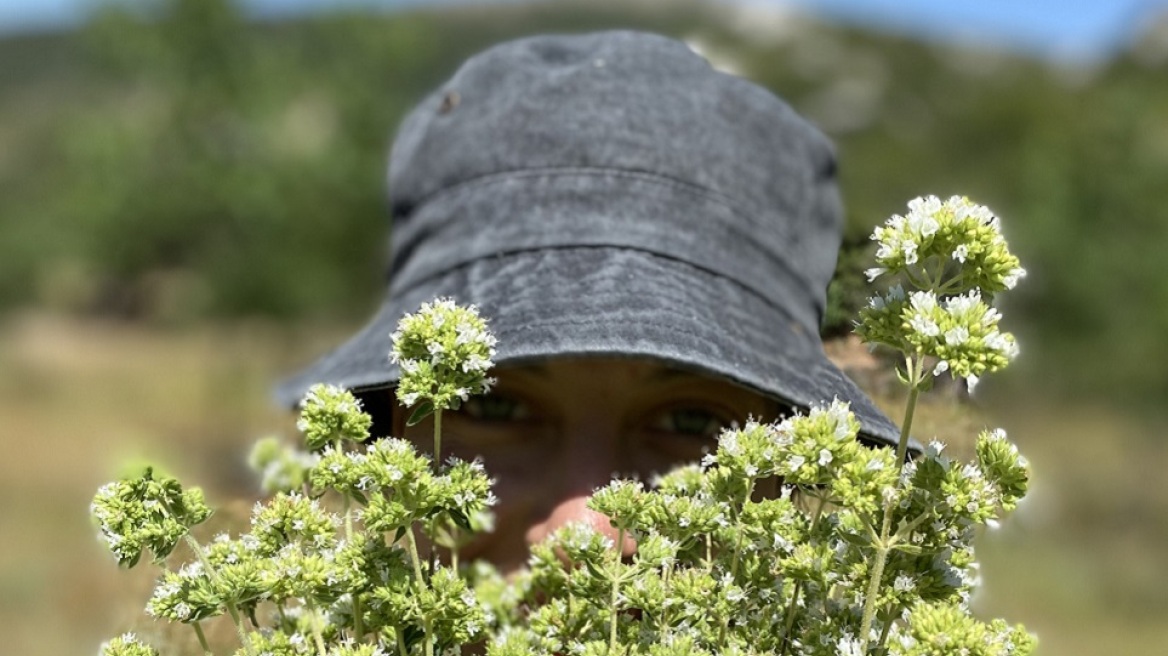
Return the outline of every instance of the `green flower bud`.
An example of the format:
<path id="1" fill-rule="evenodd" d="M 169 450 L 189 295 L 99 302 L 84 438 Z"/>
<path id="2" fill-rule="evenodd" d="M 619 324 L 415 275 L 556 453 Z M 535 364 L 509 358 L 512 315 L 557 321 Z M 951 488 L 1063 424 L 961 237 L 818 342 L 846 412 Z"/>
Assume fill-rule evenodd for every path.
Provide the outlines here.
<path id="1" fill-rule="evenodd" d="M 185 564 L 178 572 L 168 571 L 163 573 L 146 607 L 146 612 L 153 617 L 184 623 L 197 622 L 223 613 L 223 605 L 209 574 L 204 568 L 201 561 Z"/>
<path id="2" fill-rule="evenodd" d="M 247 636 L 248 644 L 236 651 L 234 656 L 252 656 L 256 654 L 261 654 L 275 656 L 302 656 L 309 651 L 311 637 L 304 633 L 295 632 L 290 634 L 283 631 L 275 631 L 265 630 L 248 632 Z"/>
<path id="3" fill-rule="evenodd" d="M 998 429 L 991 431 L 983 431 L 977 439 L 975 448 L 978 466 L 985 474 L 987 479 L 996 487 L 1003 510 L 1013 510 L 1021 498 L 1026 494 L 1029 481 L 1029 464 L 1025 457 L 1019 454 L 1016 446 L 1009 441 L 1004 430 Z"/>
<path id="4" fill-rule="evenodd" d="M 882 511 L 889 494 L 893 492 L 898 479 L 895 454 L 889 449 L 870 449 L 863 448 L 855 450 L 855 457 L 838 468 L 837 473 L 830 481 L 828 486 L 833 499 L 858 513 L 872 515 Z"/>
<path id="5" fill-rule="evenodd" d="M 307 447 L 310 451 L 318 451 L 328 445 L 343 441 L 364 442 L 369 438 L 369 431 L 372 421 L 370 416 L 361 410 L 360 401 L 349 391 L 336 386 L 319 384 L 312 387 L 300 404 L 301 414 L 296 427 L 304 433 Z"/>
<path id="6" fill-rule="evenodd" d="M 91 505 L 91 514 L 98 524 L 101 537 L 122 566 L 133 567 L 139 560 L 145 548 L 153 553 L 155 561 L 160 561 L 170 554 L 190 528 L 206 520 L 212 514 L 199 488 L 184 490 L 176 479 L 164 476 L 156 477 L 149 466 L 139 477 L 107 483 L 99 489 Z"/>
<path id="7" fill-rule="evenodd" d="M 775 460 L 777 453 L 775 442 L 774 427 L 750 420 L 743 429 L 725 429 L 719 437 L 717 450 L 715 454 L 706 458 L 705 465 L 717 463 L 719 467 L 728 468 L 739 477 L 752 481 L 761 478 L 769 477 L 775 473 Z"/>
<path id="8" fill-rule="evenodd" d="M 101 647 L 100 656 L 158 656 L 158 651 L 142 642 L 132 633 L 126 633 L 105 643 Z"/>
<path id="9" fill-rule="evenodd" d="M 997 330 L 1001 314 L 982 301 L 980 293 L 975 291 L 941 300 L 931 292 L 914 292 L 905 299 L 897 293 L 871 299 L 869 306 L 862 311 L 857 333 L 867 342 L 884 344 L 908 353 L 934 357 L 939 361 L 933 371 L 935 375 L 948 371 L 955 376 L 965 377 L 972 388 L 982 375 L 1002 369 L 1018 354 L 1013 336 Z"/>
<path id="10" fill-rule="evenodd" d="M 587 504 L 590 509 L 607 516 L 614 527 L 628 531 L 641 529 L 646 517 L 645 490 L 641 482 L 617 480 L 594 492 Z"/>
<path id="11" fill-rule="evenodd" d="M 206 549 L 206 556 L 208 561 L 218 574 L 212 581 L 215 593 L 218 598 L 244 608 L 251 607 L 270 596 L 272 591 L 273 571 L 272 561 L 259 555 L 260 541 L 252 535 L 246 535 L 236 541 L 221 533 Z"/>
<path id="12" fill-rule="evenodd" d="M 535 645 L 536 639 L 534 632 L 524 628 L 514 628 L 497 635 L 488 643 L 486 652 L 488 656 L 534 656 L 546 653 L 536 649 Z"/>
<path id="13" fill-rule="evenodd" d="M 339 519 L 323 510 L 317 501 L 295 493 L 278 495 L 265 505 L 257 503 L 253 511 L 252 524 L 252 533 L 259 542 L 258 552 L 266 556 L 274 556 L 289 544 L 305 544 L 317 547 L 326 547 L 334 544 L 336 529 Z"/>
<path id="14" fill-rule="evenodd" d="M 476 460 L 468 462 L 453 458 L 449 460 L 446 473 L 434 479 L 435 507 L 456 518 L 456 522 L 469 530 L 470 526 L 470 518 L 484 511 L 495 504 L 497 500 L 491 490 L 492 481 L 486 474 L 482 463 Z"/>
<path id="15" fill-rule="evenodd" d="M 420 591 L 417 597 L 418 611 L 432 629 L 438 638 L 438 646 L 443 647 L 470 642 L 479 637 L 485 627 L 486 617 L 472 590 L 468 589 L 466 581 L 453 570 L 446 567 L 439 567 L 430 578 L 428 586 Z"/>
<path id="16" fill-rule="evenodd" d="M 427 494 L 432 482 L 432 473 L 431 462 L 428 456 L 418 453 L 412 443 L 402 439 L 391 438 L 379 440 L 368 447 L 360 469 L 361 477 L 355 487 L 362 491 L 379 489 L 394 490 L 395 494 L 403 495 L 411 499 L 418 499 Z"/>
<path id="17" fill-rule="evenodd" d="M 909 614 L 908 631 L 900 640 L 891 644 L 890 654 L 909 656 L 948 656 L 959 653 L 971 656 L 1010 656 L 1030 653 L 1035 643 L 1020 630 L 1012 630 L 1001 624 L 990 626 L 971 617 L 966 609 L 956 604 L 922 604 L 913 607 Z"/>
<path id="18" fill-rule="evenodd" d="M 283 444 L 279 438 L 272 436 L 257 440 L 248 458 L 248 463 L 252 470 L 261 475 L 261 488 L 267 493 L 290 492 L 301 488 L 306 481 L 309 473 L 319 460 L 317 455 L 292 448 Z"/>
<path id="19" fill-rule="evenodd" d="M 649 645 L 648 656 L 712 656 L 711 652 L 699 648 L 693 636 L 685 634 L 669 634 L 662 640 Z"/>
<path id="20" fill-rule="evenodd" d="M 363 644 L 359 645 L 346 645 L 334 646 L 327 652 L 327 656 L 389 656 L 389 653 L 382 649 L 380 646 L 368 644 Z"/>
<path id="21" fill-rule="evenodd" d="M 349 496 L 356 496 L 374 488 L 373 479 L 366 475 L 366 454 L 342 450 L 330 445 L 324 449 L 316 463 L 309 473 L 308 480 L 314 490 L 332 489 Z"/>
<path id="22" fill-rule="evenodd" d="M 830 481 L 839 467 L 853 460 L 861 447 L 856 439 L 860 423 L 850 411 L 848 404 L 837 399 L 827 406 L 813 406 L 808 415 L 799 415 L 786 419 L 774 429 L 774 443 L 777 448 L 776 471 L 787 484 L 815 486 L 824 484 Z"/>

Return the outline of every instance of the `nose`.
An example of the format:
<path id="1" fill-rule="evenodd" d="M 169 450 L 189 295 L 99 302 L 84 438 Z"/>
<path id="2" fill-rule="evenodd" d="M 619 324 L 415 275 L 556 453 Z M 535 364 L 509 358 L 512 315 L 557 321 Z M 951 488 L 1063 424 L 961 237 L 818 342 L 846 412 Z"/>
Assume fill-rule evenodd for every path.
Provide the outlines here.
<path id="1" fill-rule="evenodd" d="M 587 502 L 593 490 L 608 483 L 616 472 L 626 470 L 626 449 L 616 428 L 599 425 L 594 417 L 566 428 L 560 452 L 545 474 L 553 483 L 546 488 L 551 494 L 542 506 L 546 513 L 541 517 L 537 516 L 526 532 L 525 538 L 529 546 L 543 541 L 560 528 L 571 523 L 585 524 L 610 539 L 623 556 L 630 556 L 636 551 L 636 543 L 633 537 L 625 535 L 621 544 L 615 544 L 621 535 L 606 516 L 587 507 Z"/>
<path id="2" fill-rule="evenodd" d="M 570 523 L 585 524 L 611 540 L 614 545 L 620 537 L 619 531 L 613 527 L 607 516 L 587 508 L 588 496 L 584 495 L 567 498 L 556 504 L 547 518 L 532 525 L 526 533 L 526 539 L 529 546 L 543 541 L 560 528 Z M 631 536 L 626 534 L 619 546 L 622 556 L 630 556 L 636 552 L 636 540 Z"/>

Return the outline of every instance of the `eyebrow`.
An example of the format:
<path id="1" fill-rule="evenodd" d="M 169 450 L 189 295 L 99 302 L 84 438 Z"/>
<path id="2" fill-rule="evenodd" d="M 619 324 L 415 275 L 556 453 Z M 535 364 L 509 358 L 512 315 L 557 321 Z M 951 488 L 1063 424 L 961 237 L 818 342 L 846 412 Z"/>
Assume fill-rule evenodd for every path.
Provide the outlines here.
<path id="1" fill-rule="evenodd" d="M 662 367 L 652 372 L 645 378 L 649 382 L 662 382 L 682 378 L 693 378 L 699 380 L 704 380 L 707 378 L 686 370 L 672 367 Z"/>
<path id="2" fill-rule="evenodd" d="M 550 378 L 550 373 L 545 365 L 533 363 L 509 367 L 505 370 L 508 372 L 514 372 L 524 374 L 531 374 L 545 379 Z"/>
<path id="3" fill-rule="evenodd" d="M 650 372 L 644 379 L 648 383 L 666 382 L 678 379 L 692 379 L 698 381 L 710 380 L 709 377 L 685 369 L 661 365 Z M 546 365 L 539 363 L 530 363 L 508 367 L 506 371 L 532 375 L 545 379 L 551 379 L 551 374 Z"/>

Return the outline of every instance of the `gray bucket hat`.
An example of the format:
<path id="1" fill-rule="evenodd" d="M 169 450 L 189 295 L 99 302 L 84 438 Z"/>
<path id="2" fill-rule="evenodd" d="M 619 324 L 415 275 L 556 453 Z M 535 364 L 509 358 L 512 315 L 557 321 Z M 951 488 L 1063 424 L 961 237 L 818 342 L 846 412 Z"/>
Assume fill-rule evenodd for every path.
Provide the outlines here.
<path id="1" fill-rule="evenodd" d="M 867 436 L 894 445 L 900 431 L 825 357 L 818 332 L 837 255 L 842 218 L 832 146 L 824 136 L 771 93 L 744 79 L 718 72 L 681 42 L 647 33 L 614 31 L 576 36 L 536 36 L 498 45 L 468 60 L 449 81 L 420 104 L 403 122 L 391 152 L 388 181 L 392 219 L 389 289 L 380 310 L 356 336 L 277 388 L 277 401 L 292 406 L 313 383 L 327 382 L 361 392 L 392 387 L 400 374 L 388 357 L 391 333 L 401 316 L 437 296 L 478 305 L 498 338 L 498 364 L 571 356 L 637 356 L 728 379 L 789 404 L 803 406 L 839 399 L 849 401 Z"/>

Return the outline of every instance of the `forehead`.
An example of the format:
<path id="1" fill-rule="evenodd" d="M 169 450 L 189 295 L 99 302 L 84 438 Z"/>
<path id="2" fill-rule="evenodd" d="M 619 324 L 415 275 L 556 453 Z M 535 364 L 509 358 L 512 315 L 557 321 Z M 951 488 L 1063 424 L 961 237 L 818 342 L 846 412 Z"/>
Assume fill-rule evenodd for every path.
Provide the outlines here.
<path id="1" fill-rule="evenodd" d="M 594 389 L 615 393 L 619 391 L 652 392 L 664 393 L 697 390 L 706 394 L 768 402 L 767 397 L 723 378 L 674 366 L 668 363 L 645 358 L 610 358 L 598 357 L 578 358 L 566 357 L 544 360 L 539 362 L 500 366 L 494 371 L 501 384 L 517 383 L 578 390 Z"/>

